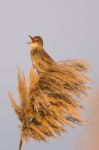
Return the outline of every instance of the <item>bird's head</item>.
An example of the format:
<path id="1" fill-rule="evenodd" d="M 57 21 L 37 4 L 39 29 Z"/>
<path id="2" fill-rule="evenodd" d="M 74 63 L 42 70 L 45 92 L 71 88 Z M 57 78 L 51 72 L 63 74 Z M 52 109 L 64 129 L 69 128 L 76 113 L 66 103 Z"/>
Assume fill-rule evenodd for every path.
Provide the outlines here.
<path id="1" fill-rule="evenodd" d="M 32 41 L 28 42 L 29 48 L 31 51 L 37 48 L 43 48 L 43 39 L 39 36 L 37 36 L 33 37 L 29 35 L 29 36 L 31 40 Z"/>

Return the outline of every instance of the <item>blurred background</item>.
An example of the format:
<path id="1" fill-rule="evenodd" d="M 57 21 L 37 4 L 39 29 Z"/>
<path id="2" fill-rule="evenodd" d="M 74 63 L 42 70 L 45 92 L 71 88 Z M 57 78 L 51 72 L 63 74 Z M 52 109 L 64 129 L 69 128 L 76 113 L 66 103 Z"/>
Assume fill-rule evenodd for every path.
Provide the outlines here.
<path id="1" fill-rule="evenodd" d="M 90 122 L 89 126 L 87 126 L 85 130 L 83 132 L 81 136 L 80 136 L 78 141 L 76 141 L 76 145 L 76 150 L 85 150 L 83 149 L 88 150 L 98 150 L 99 148 L 99 140 L 98 142 L 99 136 L 99 86 L 96 91 L 95 99 L 94 99 L 96 103 L 92 108 L 90 112 L 90 116 L 89 118 Z M 77 144 L 78 143 L 79 141 L 79 144 Z"/>
<path id="2" fill-rule="evenodd" d="M 44 46 L 47 51 L 55 60 L 70 59 L 83 59 L 88 60 L 92 67 L 91 71 L 88 75 L 92 81 L 90 84 L 91 88 L 90 94 L 90 100 L 95 102 L 84 101 L 85 110 L 82 114 L 84 118 L 88 119 L 88 124 L 81 126 L 77 126 L 72 129 L 69 129 L 68 133 L 64 134 L 61 140 L 56 140 L 54 139 L 50 140 L 48 144 L 42 142 L 40 143 L 31 140 L 28 144 L 23 144 L 23 150 L 30 150 L 34 149 L 39 150 L 56 150 L 54 149 L 61 150 L 99 150 L 99 145 L 98 141 L 99 137 L 99 1 L 97 0 L 33 0 L 8 0 L 0 0 L 0 149 L 5 150 L 12 149 L 17 150 L 18 145 L 19 141 L 19 130 L 18 128 L 19 122 L 11 106 L 8 95 L 8 91 L 11 90 L 14 94 L 17 99 L 17 67 L 18 65 L 22 68 L 26 75 L 28 75 L 28 71 L 31 65 L 31 62 L 28 48 L 27 43 L 29 41 L 28 34 L 33 36 L 38 35 L 42 36 L 44 40 Z"/>

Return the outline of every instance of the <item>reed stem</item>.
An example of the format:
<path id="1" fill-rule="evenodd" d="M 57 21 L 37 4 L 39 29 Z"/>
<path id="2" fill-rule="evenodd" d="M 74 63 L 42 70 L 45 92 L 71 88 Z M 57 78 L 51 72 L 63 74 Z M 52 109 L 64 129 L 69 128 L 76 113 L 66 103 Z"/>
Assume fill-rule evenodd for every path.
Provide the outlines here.
<path id="1" fill-rule="evenodd" d="M 19 149 L 20 150 L 21 150 L 22 146 L 22 138 L 20 138 Z"/>

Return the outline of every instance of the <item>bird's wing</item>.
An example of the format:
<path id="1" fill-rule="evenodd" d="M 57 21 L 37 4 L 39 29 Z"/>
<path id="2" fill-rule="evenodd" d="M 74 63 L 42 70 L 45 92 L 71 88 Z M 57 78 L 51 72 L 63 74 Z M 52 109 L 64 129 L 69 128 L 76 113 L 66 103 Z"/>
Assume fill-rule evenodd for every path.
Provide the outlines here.
<path id="1" fill-rule="evenodd" d="M 32 62 L 34 66 L 39 72 L 43 72 L 47 70 L 48 70 L 49 66 L 53 65 L 55 62 L 48 54 L 44 49 L 36 49 L 35 51 L 31 53 Z"/>
<path id="2" fill-rule="evenodd" d="M 44 60 L 49 62 L 50 64 L 55 63 L 54 59 L 43 49 L 41 52 L 41 56 Z"/>

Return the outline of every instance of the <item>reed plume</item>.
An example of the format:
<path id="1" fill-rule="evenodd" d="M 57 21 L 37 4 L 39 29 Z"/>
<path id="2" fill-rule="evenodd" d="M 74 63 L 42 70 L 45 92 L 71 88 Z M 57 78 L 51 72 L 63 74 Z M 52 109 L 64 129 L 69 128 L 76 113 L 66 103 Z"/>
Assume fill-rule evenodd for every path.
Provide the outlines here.
<path id="1" fill-rule="evenodd" d="M 89 80 L 88 77 L 87 78 L 85 74 L 89 69 L 89 67 L 85 61 L 79 60 L 69 60 L 57 62 L 52 59 L 43 48 L 43 41 L 41 37 L 37 36 L 33 38 L 29 37 L 33 40 L 29 43 L 31 51 L 30 53 L 33 65 L 33 66 L 30 70 L 29 76 L 27 81 L 25 76 L 19 68 L 18 71 L 18 92 L 20 101 L 20 105 L 17 104 L 14 98 L 10 92 L 9 94 L 12 105 L 18 117 L 21 122 L 21 133 L 20 131 L 21 137 L 19 145 L 19 150 L 21 150 L 22 144 L 24 141 L 28 141 L 29 138 L 40 141 L 48 141 L 51 137 L 55 137 L 56 138 L 62 134 L 63 132 L 67 130 L 66 126 L 72 126 L 75 124 L 82 124 L 83 120 L 80 114 L 80 109 L 83 107 L 79 101 L 82 95 L 86 95 L 89 88 L 87 84 Z"/>
<path id="2" fill-rule="evenodd" d="M 18 92 L 20 101 L 20 105 L 17 104 L 14 98 L 10 92 L 9 94 L 12 105 L 18 117 L 21 122 L 21 127 L 20 131 L 21 137 L 19 146 L 19 150 L 21 150 L 22 143 L 25 141 L 28 141 L 29 138 L 33 138 L 34 140 L 43 141 L 48 141 L 49 138 L 54 137 L 60 136 L 66 129 L 66 125 L 70 126 L 74 124 L 80 124 L 83 122 L 82 121 L 79 110 L 82 107 L 77 98 L 74 97 L 80 97 L 80 94 L 85 94 L 88 88 L 87 85 L 88 78 L 83 75 L 83 71 L 87 71 L 87 65 L 84 64 L 76 60 L 74 61 L 67 61 L 59 62 L 58 65 L 62 68 L 59 72 L 57 69 L 58 66 L 54 66 L 50 68 L 50 70 L 46 72 L 39 75 L 35 69 L 31 68 L 30 70 L 29 77 L 29 81 L 26 80 L 25 76 L 22 71 L 18 68 Z"/>

